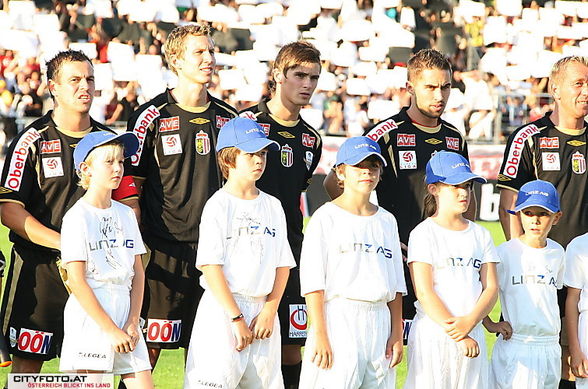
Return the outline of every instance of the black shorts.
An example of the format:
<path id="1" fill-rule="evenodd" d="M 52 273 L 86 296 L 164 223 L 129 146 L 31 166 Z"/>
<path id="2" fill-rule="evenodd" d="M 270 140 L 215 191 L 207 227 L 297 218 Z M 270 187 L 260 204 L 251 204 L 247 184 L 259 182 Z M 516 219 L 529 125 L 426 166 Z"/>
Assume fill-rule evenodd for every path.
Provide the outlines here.
<path id="1" fill-rule="evenodd" d="M 148 347 L 153 348 L 167 349 L 188 348 L 197 307 L 203 292 L 199 284 L 199 277 L 201 273 L 195 268 L 196 250 L 196 244 L 164 241 L 160 240 L 150 239 L 146 242 L 148 264 L 145 272 L 146 278 L 143 307 L 141 316 L 146 320 L 146 339 Z"/>
<path id="2" fill-rule="evenodd" d="M 64 308 L 69 296 L 60 276 L 56 262 L 59 258 L 59 254 L 27 248 L 13 247 L 1 308 L 3 323 L 2 329 L 11 353 L 20 358 L 46 361 L 55 358 L 60 352 L 63 339 L 63 316 Z"/>
<path id="3" fill-rule="evenodd" d="M 307 320 L 308 316 L 305 300 L 301 295 L 300 288 L 299 266 L 290 269 L 290 273 L 286 287 L 278 309 L 278 313 L 281 329 L 281 340 L 283 345 L 297 345 L 304 346 L 307 335 Z"/>

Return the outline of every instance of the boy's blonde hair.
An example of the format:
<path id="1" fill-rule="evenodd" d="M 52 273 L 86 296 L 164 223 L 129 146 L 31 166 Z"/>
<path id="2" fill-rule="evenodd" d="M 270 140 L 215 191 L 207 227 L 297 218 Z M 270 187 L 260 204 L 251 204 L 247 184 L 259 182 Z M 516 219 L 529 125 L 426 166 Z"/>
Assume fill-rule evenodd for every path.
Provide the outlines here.
<path id="1" fill-rule="evenodd" d="M 178 58 L 184 58 L 185 50 L 186 37 L 190 35 L 195 36 L 205 36 L 210 38 L 210 27 L 206 24 L 190 24 L 177 27 L 170 33 L 163 47 L 166 61 L 169 68 L 171 70 L 177 75 L 177 70 L 173 64 L 173 59 Z"/>
<path id="2" fill-rule="evenodd" d="M 238 148 L 234 147 L 228 147 L 220 150 L 217 154 L 217 160 L 222 174 L 224 179 L 228 179 L 229 173 L 229 168 L 235 168 L 236 164 L 236 157 L 242 152 Z"/>
<path id="3" fill-rule="evenodd" d="M 90 167 L 96 157 L 104 153 L 105 159 L 109 159 L 119 155 L 124 157 L 124 145 L 120 142 L 112 142 L 107 144 L 97 147 L 90 152 L 87 157 L 82 164 L 86 164 Z M 78 185 L 87 190 L 89 187 L 90 181 L 90 177 L 82 168 L 77 172 L 80 179 Z"/>

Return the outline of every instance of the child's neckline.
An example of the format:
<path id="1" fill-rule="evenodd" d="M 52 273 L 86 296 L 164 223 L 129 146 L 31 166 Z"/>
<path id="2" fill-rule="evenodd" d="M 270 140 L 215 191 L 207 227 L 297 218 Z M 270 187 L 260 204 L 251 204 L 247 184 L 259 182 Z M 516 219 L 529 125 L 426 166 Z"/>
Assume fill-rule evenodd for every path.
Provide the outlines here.
<path id="1" fill-rule="evenodd" d="M 548 237 L 545 242 L 545 246 L 541 247 L 535 247 L 528 244 L 528 243 L 521 239 L 520 235 L 519 237 L 514 238 L 521 244 L 531 249 L 537 250 L 541 250 L 547 248 L 549 244 L 548 241 Z"/>
<path id="2" fill-rule="evenodd" d="M 429 217 L 428 220 L 435 226 L 447 231 L 459 233 L 467 231 L 471 228 L 472 223 L 470 220 L 466 219 L 466 223 L 467 223 L 465 228 L 457 230 L 448 228 L 439 224 L 431 217 Z"/>
<path id="3" fill-rule="evenodd" d="M 380 209 L 380 207 L 376 207 L 376 211 L 371 214 L 367 215 L 359 215 L 352 212 L 336 204 L 332 201 L 328 202 L 330 204 L 337 209 L 349 215 L 359 218 L 369 218 L 374 216 L 379 213 Z"/>
<path id="4" fill-rule="evenodd" d="M 113 200 L 110 200 L 110 206 L 105 208 L 99 207 L 95 205 L 90 203 L 83 197 L 80 199 L 83 205 L 89 207 L 89 208 L 101 211 L 107 211 L 113 208 Z"/>
<path id="5" fill-rule="evenodd" d="M 259 199 L 261 195 L 262 191 L 258 189 L 258 192 L 256 196 L 251 198 L 243 198 L 232 193 L 224 188 L 224 185 L 220 190 L 224 193 L 232 198 L 236 199 L 240 201 L 255 201 Z"/>

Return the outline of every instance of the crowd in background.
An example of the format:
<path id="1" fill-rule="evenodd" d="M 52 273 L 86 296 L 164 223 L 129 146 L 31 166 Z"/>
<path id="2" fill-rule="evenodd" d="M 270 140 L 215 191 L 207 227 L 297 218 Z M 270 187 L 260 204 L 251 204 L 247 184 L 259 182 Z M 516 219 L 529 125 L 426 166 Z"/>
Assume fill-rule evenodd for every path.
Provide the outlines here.
<path id="1" fill-rule="evenodd" d="M 52 103 L 42 75 L 44 62 L 66 47 L 82 50 L 94 60 L 97 92 L 92 109 L 94 119 L 115 126 L 122 126 L 136 107 L 175 83 L 175 77 L 166 67 L 161 48 L 167 35 L 177 23 L 205 22 L 211 24 L 217 51 L 217 72 L 209 91 L 239 109 L 252 105 L 268 93 L 266 85 L 269 63 L 283 44 L 299 39 L 310 40 L 321 52 L 323 67 L 317 90 L 310 105 L 301 112 L 305 120 L 326 135 L 357 136 L 373 124 L 396 113 L 410 101 L 406 87 L 406 63 L 411 53 L 423 48 L 435 48 L 447 55 L 453 65 L 453 88 L 444 117 L 472 140 L 501 141 L 518 125 L 537 118 L 551 107 L 546 78 L 553 63 L 562 56 L 588 54 L 588 2 L 572 1 L 493 0 L 491 5 L 470 0 L 77 0 L 4 1 L 0 17 L 0 113 L 4 130 L 0 142 L 7 142 L 26 122 L 25 118 L 38 117 L 51 108 Z"/>

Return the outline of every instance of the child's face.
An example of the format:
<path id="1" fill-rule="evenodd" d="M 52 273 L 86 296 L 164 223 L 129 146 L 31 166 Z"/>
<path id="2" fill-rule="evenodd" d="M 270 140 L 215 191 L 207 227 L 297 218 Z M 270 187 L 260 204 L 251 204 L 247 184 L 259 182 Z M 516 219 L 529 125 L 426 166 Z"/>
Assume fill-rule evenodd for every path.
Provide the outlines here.
<path id="1" fill-rule="evenodd" d="M 449 210 L 449 213 L 462 214 L 466 212 L 469 207 L 471 197 L 472 185 L 472 181 L 467 181 L 463 183 L 455 185 L 451 185 L 442 183 L 432 184 L 428 188 L 437 199 L 438 209 L 444 212 Z"/>
<path id="2" fill-rule="evenodd" d="M 235 167 L 230 169 L 229 178 L 236 178 L 255 182 L 261 177 L 265 169 L 268 149 L 263 149 L 254 153 L 247 153 L 240 150 L 235 159 Z"/>
<path id="3" fill-rule="evenodd" d="M 382 162 L 376 157 L 369 157 L 355 165 L 344 165 L 344 175 L 343 179 L 344 185 L 344 190 L 351 190 L 362 193 L 371 193 L 377 185 L 379 181 L 382 168 Z"/>
<path id="4" fill-rule="evenodd" d="M 81 167 L 90 178 L 89 186 L 90 188 L 99 186 L 108 189 L 117 189 L 123 177 L 124 169 L 123 165 L 124 159 L 122 147 L 117 147 L 110 145 L 95 148 L 90 154 L 86 162 L 82 163 Z"/>
<path id="5" fill-rule="evenodd" d="M 553 213 L 541 207 L 533 206 L 524 209 L 518 212 L 525 235 L 530 237 L 543 239 L 546 238 L 553 225 L 557 223 L 561 215 L 561 212 Z"/>

